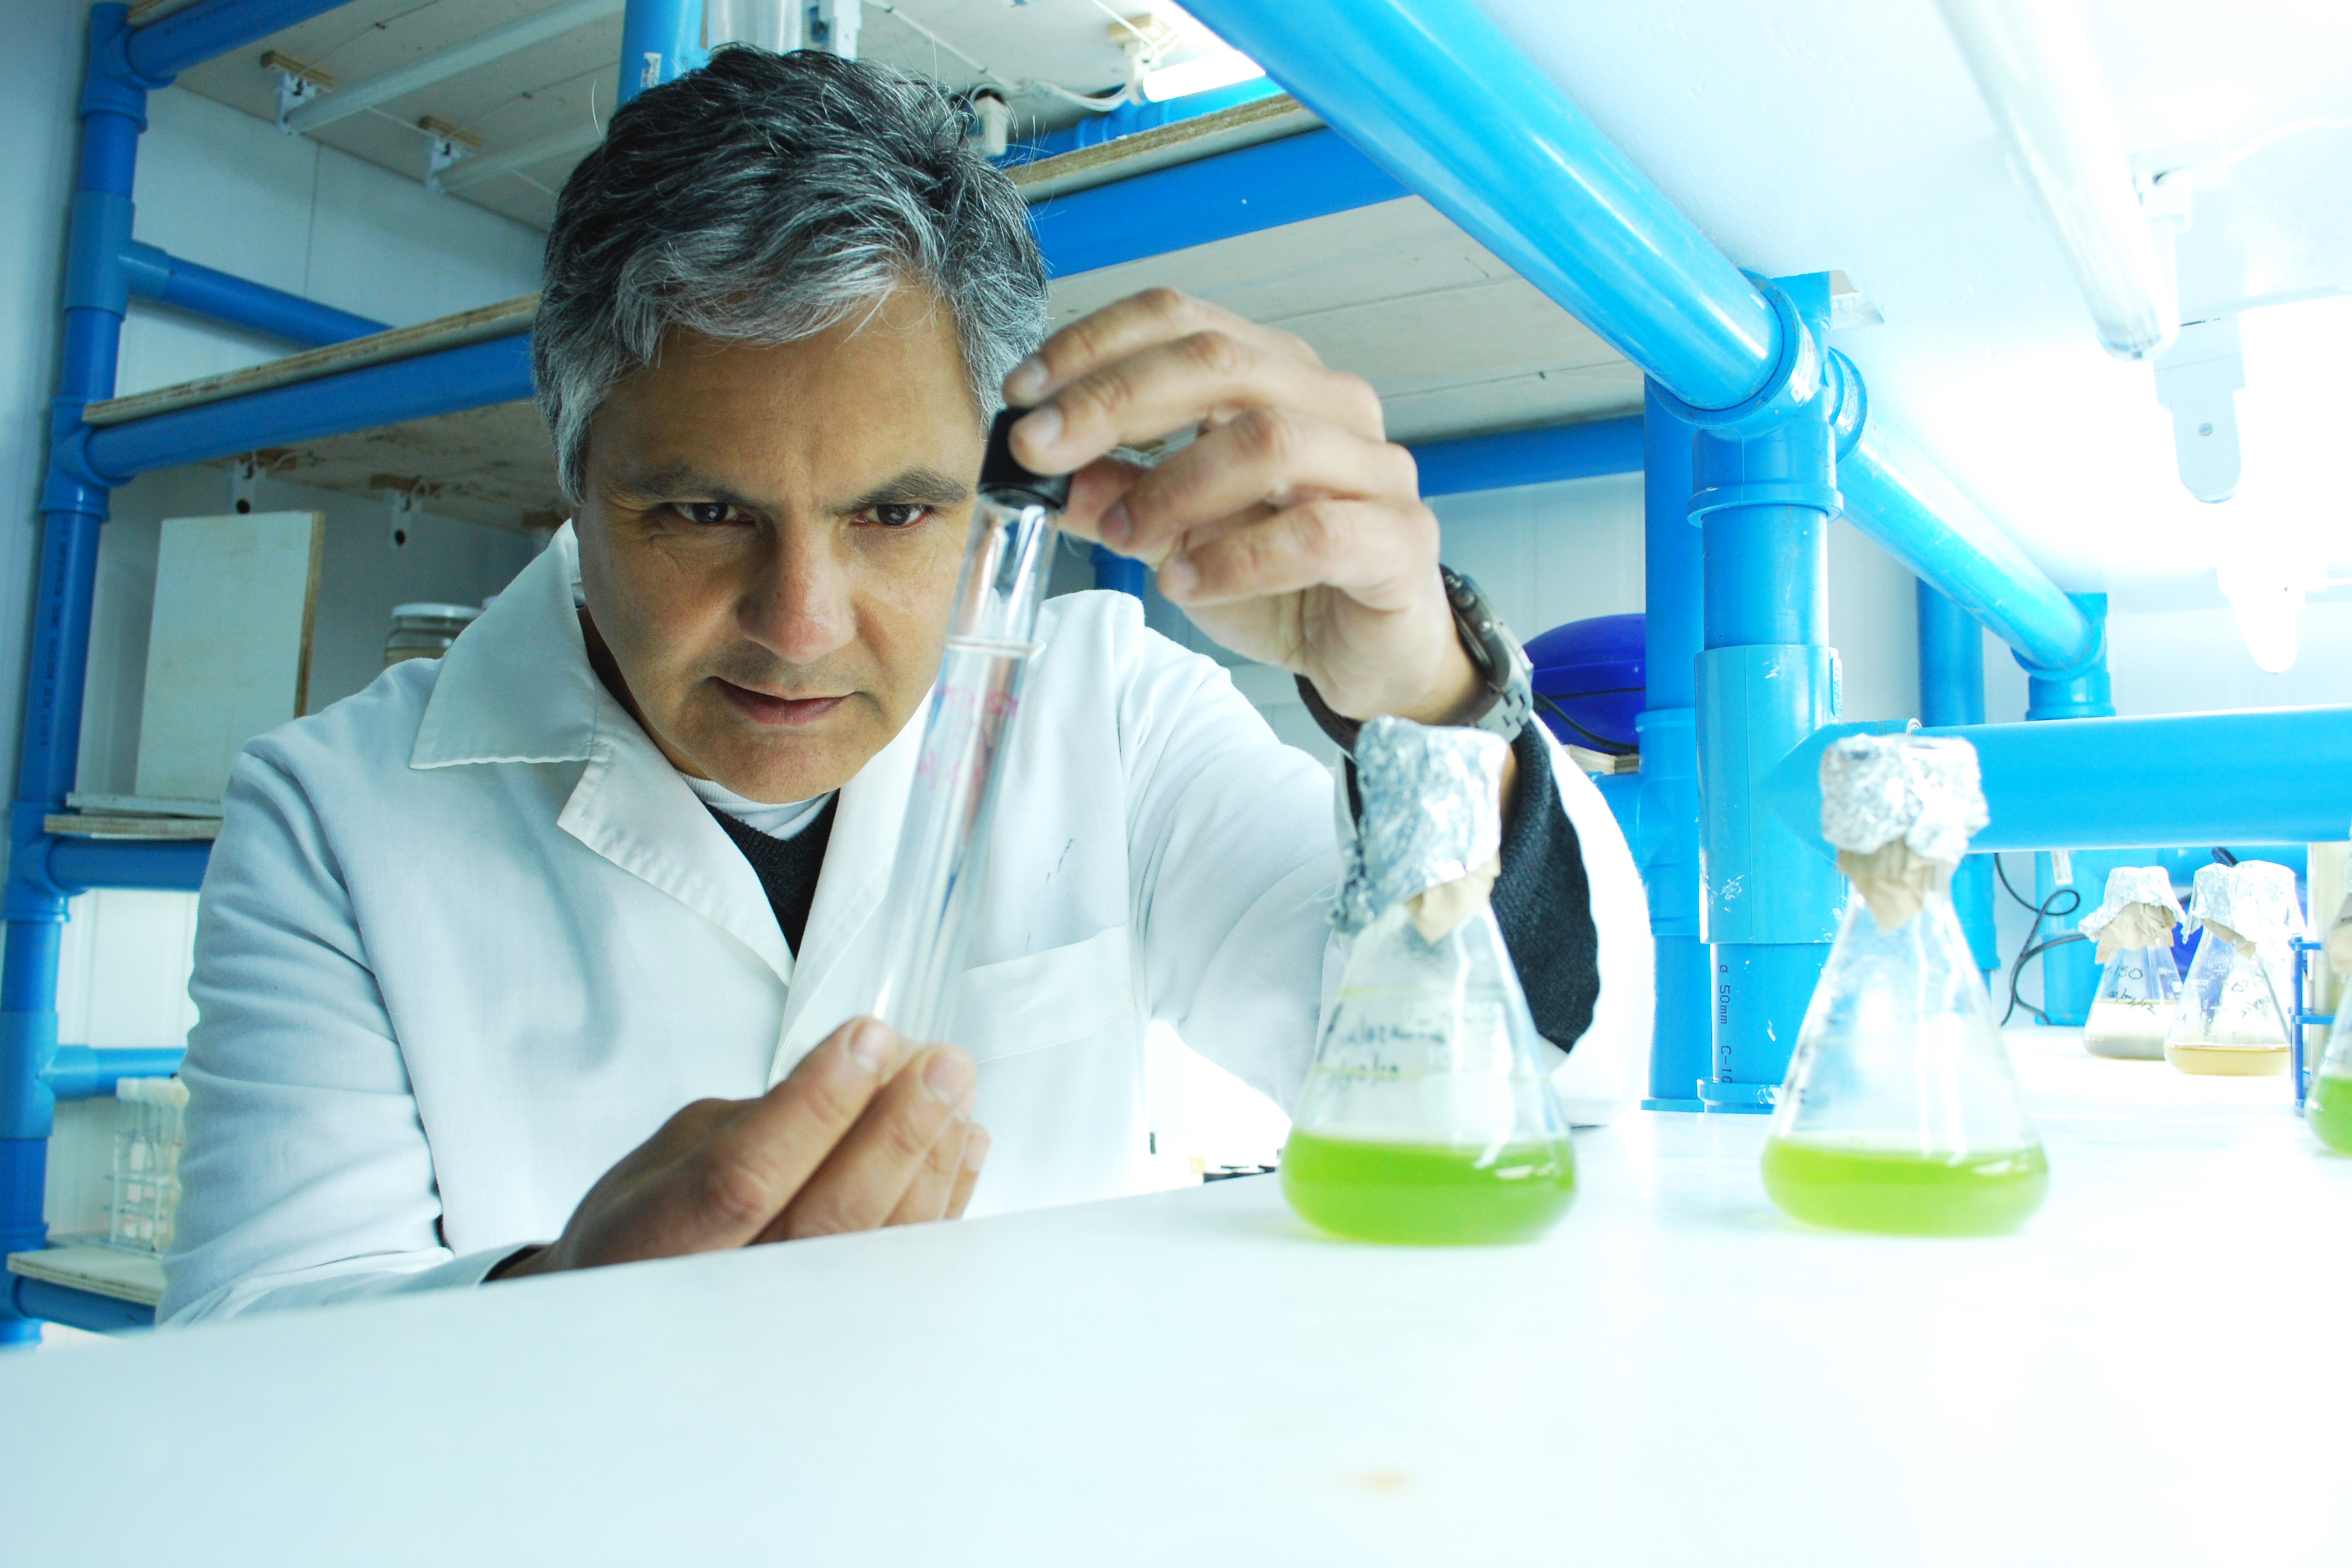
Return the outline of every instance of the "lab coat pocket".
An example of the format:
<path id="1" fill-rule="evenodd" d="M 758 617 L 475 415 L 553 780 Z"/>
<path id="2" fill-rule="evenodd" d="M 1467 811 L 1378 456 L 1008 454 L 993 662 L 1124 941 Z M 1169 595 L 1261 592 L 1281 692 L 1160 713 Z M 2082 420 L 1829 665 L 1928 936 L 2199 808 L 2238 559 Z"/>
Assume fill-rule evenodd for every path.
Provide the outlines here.
<path id="1" fill-rule="evenodd" d="M 1128 928 L 1123 925 L 1107 929 L 1083 941 L 971 969 L 961 977 L 953 1039 L 981 1062 L 1043 1050 L 1081 1039 L 1130 1016 L 1134 1009 Z"/>

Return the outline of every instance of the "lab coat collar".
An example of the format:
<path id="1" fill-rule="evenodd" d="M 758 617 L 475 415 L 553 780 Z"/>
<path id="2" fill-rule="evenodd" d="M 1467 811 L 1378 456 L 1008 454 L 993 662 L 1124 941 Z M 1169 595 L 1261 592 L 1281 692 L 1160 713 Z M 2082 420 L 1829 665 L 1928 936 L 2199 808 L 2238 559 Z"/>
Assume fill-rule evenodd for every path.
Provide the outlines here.
<path id="1" fill-rule="evenodd" d="M 588 663 L 577 613 L 578 549 L 572 526 L 568 522 L 444 655 L 412 754 L 411 767 L 424 768 L 475 763 L 579 761 L 588 758 L 599 722 L 599 696 L 611 701 Z"/>
<path id="2" fill-rule="evenodd" d="M 410 761 L 416 769 L 492 763 L 587 763 L 559 815 L 557 825 L 584 846 L 702 915 L 740 942 L 790 985 L 794 961 L 755 872 L 646 733 L 604 687 L 588 661 L 577 611 L 578 556 L 576 535 L 569 523 L 444 656 Z"/>

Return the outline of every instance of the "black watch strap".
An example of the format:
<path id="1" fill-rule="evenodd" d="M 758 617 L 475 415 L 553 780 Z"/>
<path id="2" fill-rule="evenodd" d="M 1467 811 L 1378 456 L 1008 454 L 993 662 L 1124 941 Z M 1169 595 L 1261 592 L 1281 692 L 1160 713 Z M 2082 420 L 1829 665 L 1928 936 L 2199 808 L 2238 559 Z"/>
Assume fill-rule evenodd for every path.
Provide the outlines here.
<path id="1" fill-rule="evenodd" d="M 1456 721 L 1461 726 L 1488 729 L 1507 740 L 1514 739 L 1532 716 L 1531 670 L 1525 653 L 1472 580 L 1441 565 L 1441 575 L 1460 642 L 1488 691 L 1488 699 L 1475 711 Z M 1294 676 L 1304 706 L 1321 730 L 1350 758 L 1362 725 L 1332 710 L 1308 678 Z"/>

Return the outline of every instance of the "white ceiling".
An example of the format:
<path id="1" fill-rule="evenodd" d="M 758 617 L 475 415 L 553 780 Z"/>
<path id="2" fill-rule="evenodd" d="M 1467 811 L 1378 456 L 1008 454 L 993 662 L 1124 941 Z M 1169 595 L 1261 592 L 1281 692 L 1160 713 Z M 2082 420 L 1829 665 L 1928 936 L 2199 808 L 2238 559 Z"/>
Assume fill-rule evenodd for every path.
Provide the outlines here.
<path id="1" fill-rule="evenodd" d="M 2226 553 L 2288 547 L 2319 558 L 2336 580 L 2352 579 L 2352 491 L 2335 476 L 2352 411 L 2352 298 L 2254 311 L 2244 319 L 2248 389 L 2240 395 L 2246 479 L 2232 502 L 2200 506 L 2177 482 L 2168 417 L 2155 402 L 2151 371 L 2104 354 L 2047 225 L 2011 171 L 1992 123 L 1929 0 L 1483 0 L 1491 15 L 1740 266 L 1774 274 L 1843 267 L 1885 313 L 1885 325 L 1837 335 L 1870 382 L 1873 416 L 1899 424 L 2071 590 L 2109 590 L 2122 605 L 2147 608 L 2221 603 L 2210 572 Z M 2309 114 L 2352 117 L 2352 7 L 2329 0 L 2080 0 L 2127 148 L 2139 152 L 2218 134 L 2226 146 Z M 2352 210 L 2352 131 L 2309 130 L 2238 164 L 2234 190 L 2273 197 L 2263 223 Z M 2307 188 L 2261 175 L 2288 163 L 2310 172 Z"/>

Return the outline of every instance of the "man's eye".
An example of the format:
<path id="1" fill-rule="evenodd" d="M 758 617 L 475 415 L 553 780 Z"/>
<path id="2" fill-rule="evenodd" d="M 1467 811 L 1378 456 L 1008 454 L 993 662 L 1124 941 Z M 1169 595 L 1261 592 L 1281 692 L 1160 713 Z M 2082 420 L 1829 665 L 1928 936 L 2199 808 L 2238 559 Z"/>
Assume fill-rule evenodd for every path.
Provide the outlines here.
<path id="1" fill-rule="evenodd" d="M 673 503 L 673 509 L 688 520 L 698 525 L 714 526 L 736 520 L 735 508 L 724 503 L 706 501 L 700 502 Z"/>
<path id="2" fill-rule="evenodd" d="M 930 511 L 929 507 L 918 504 L 891 503 L 874 507 L 869 515 L 875 522 L 887 528 L 904 528 L 921 521 Z"/>

